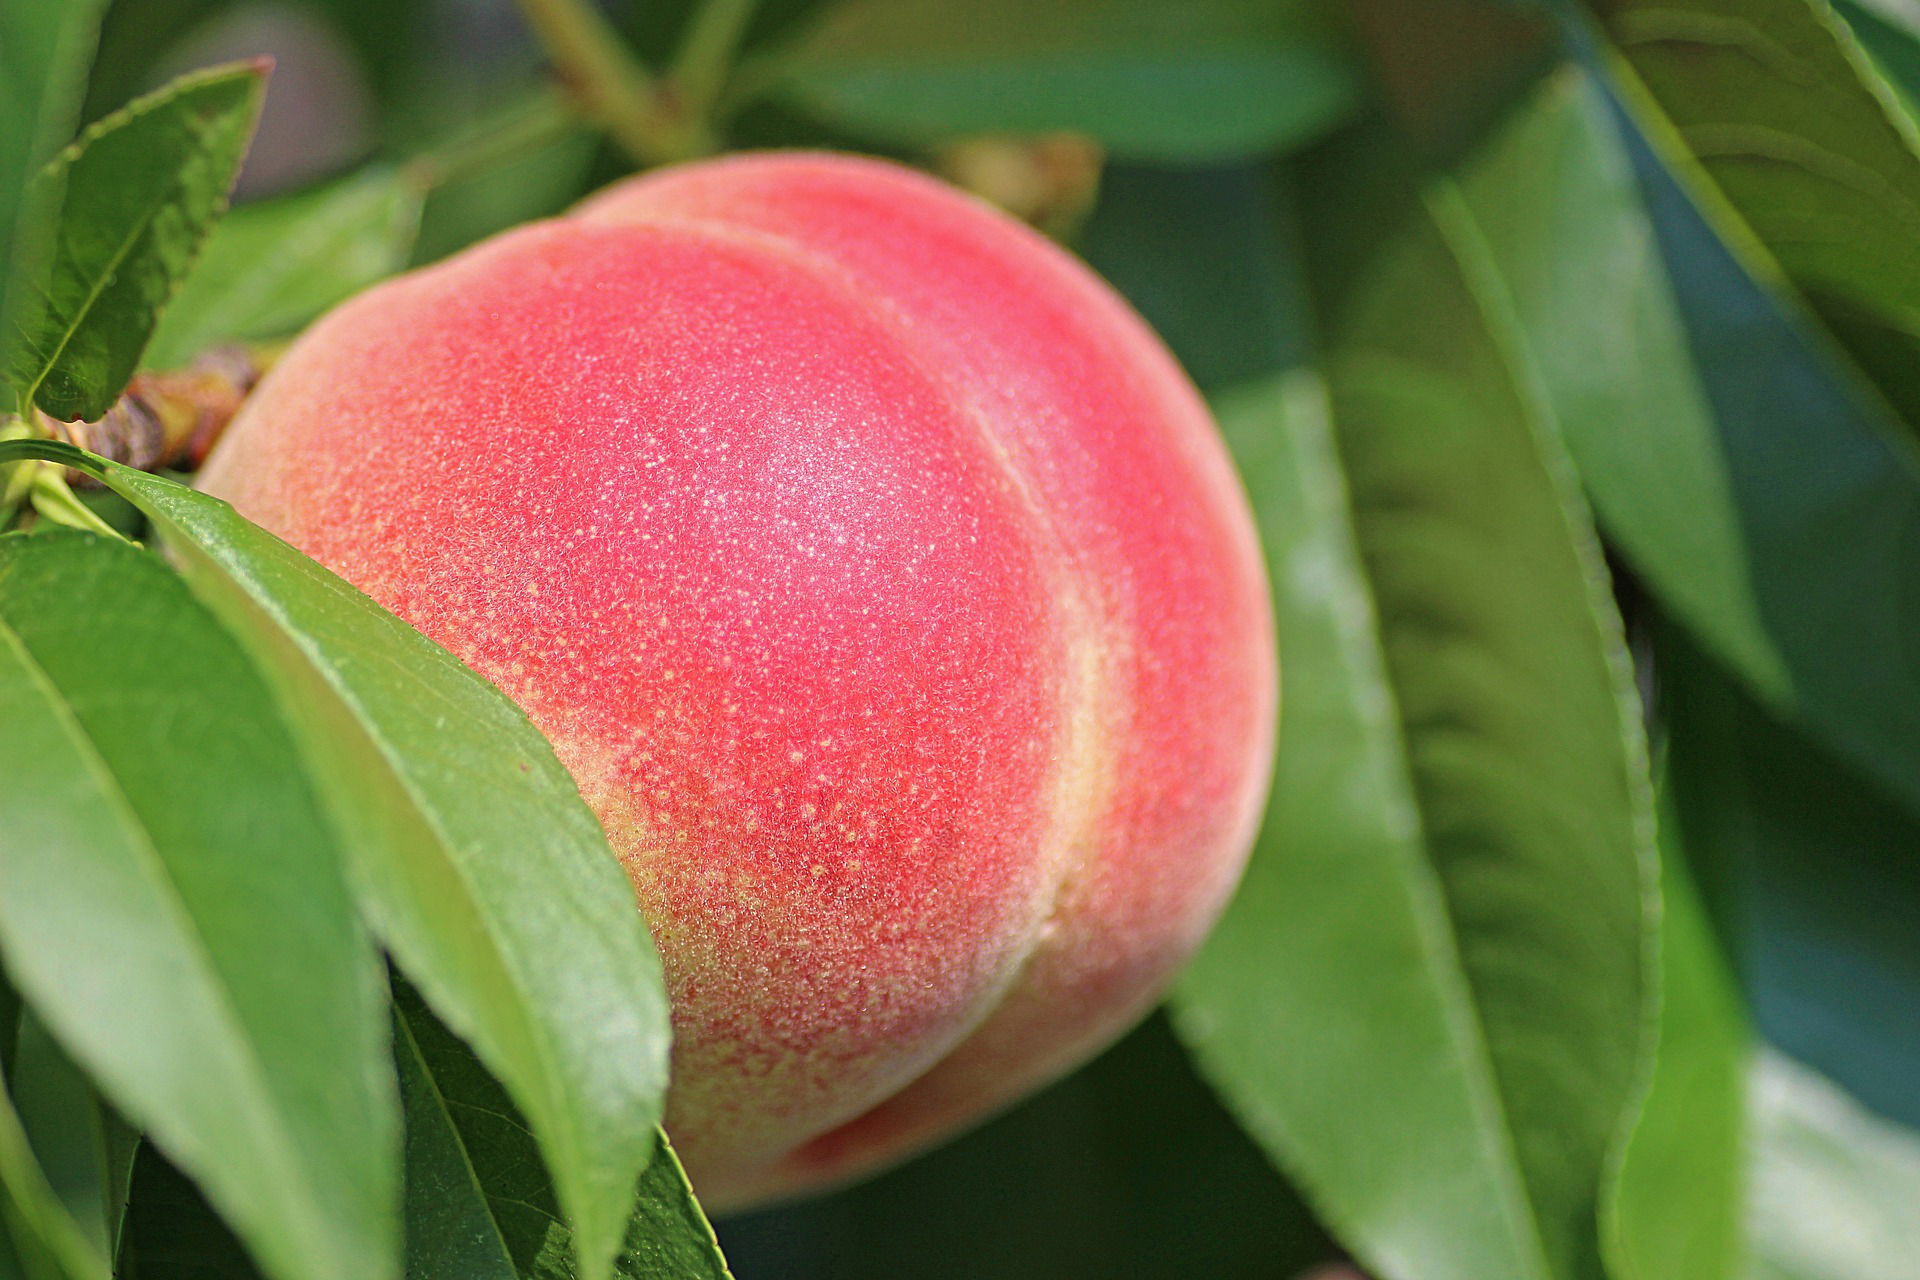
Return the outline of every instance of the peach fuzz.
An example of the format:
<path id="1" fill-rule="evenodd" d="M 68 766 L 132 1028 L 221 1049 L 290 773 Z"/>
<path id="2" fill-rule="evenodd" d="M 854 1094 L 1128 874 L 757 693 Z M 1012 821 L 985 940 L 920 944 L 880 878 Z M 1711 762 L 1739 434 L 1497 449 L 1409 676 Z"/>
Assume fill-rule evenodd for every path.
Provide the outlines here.
<path id="1" fill-rule="evenodd" d="M 880 161 L 768 153 L 691 164 L 618 184 L 566 217 L 521 228 L 364 293 L 304 334 L 254 394 L 204 474 L 204 486 L 346 577 L 497 683 L 551 739 L 626 865 L 666 963 L 676 1038 L 667 1122 L 703 1198 L 727 1208 L 838 1182 L 897 1159 L 1066 1071 L 1138 1020 L 1203 934 L 1233 887 L 1255 829 L 1270 768 L 1277 674 L 1265 578 L 1247 506 L 1204 404 L 1149 329 L 1096 277 L 1025 227 L 929 179 Z"/>

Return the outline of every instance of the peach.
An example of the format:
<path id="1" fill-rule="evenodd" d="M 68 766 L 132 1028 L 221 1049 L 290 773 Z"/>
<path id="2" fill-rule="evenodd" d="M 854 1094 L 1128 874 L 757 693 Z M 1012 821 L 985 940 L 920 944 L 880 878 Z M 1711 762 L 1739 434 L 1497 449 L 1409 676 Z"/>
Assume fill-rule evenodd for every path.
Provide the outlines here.
<path id="1" fill-rule="evenodd" d="M 204 474 L 204 487 L 339 572 L 497 683 L 550 738 L 627 866 L 666 963 L 676 1036 L 667 1123 L 704 1198 L 724 1208 L 840 1181 L 903 1156 L 1073 1066 L 1138 1019 L 1206 929 L 1236 882 L 1264 799 L 1275 715 L 1276 665 L 1263 566 L 1244 497 L 1203 403 L 1148 328 L 1092 274 L 1029 230 L 931 180 L 876 160 L 770 153 L 698 163 L 618 184 L 566 217 L 521 228 L 360 295 L 304 334 L 254 394 Z"/>

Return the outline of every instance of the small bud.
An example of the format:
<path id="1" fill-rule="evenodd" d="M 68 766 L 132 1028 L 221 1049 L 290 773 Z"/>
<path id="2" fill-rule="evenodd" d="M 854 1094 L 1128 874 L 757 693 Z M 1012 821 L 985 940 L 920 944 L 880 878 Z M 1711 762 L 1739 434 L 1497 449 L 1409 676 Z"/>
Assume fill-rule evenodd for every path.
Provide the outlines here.
<path id="1" fill-rule="evenodd" d="M 1091 209 L 1097 194 L 1104 154 L 1099 144 L 1084 135 L 1062 132 L 1029 137 L 983 136 L 963 140 L 942 148 L 935 157 L 935 168 L 947 179 L 1053 236 L 1062 236 L 1073 232 Z"/>
<path id="2" fill-rule="evenodd" d="M 183 370 L 138 373 L 109 412 L 95 422 L 59 422 L 42 415 L 40 420 L 49 433 L 111 460 L 145 471 L 197 469 L 280 349 L 229 344 L 208 349 Z M 69 483 L 82 487 L 97 486 L 98 481 L 75 471 L 68 476 Z"/>

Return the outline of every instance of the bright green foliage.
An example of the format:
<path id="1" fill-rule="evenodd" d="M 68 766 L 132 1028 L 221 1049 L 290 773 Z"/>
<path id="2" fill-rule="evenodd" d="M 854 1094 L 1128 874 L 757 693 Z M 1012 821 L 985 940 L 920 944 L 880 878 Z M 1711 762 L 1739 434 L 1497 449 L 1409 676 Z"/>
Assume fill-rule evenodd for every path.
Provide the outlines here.
<path id="1" fill-rule="evenodd" d="M 1263 526 L 1283 648 L 1284 714 L 1273 804 L 1240 895 L 1175 996 L 1173 1021 L 1233 1118 L 1204 1091 L 1158 1017 L 1089 1069 L 948 1151 L 818 1204 L 720 1225 L 741 1280 L 918 1275 L 1004 1280 L 1298 1273 L 1339 1248 L 1377 1280 L 1920 1280 L 1920 1118 L 1912 1087 L 1920 1057 L 1920 465 L 1920 12 L 1907 0 L 765 0 L 670 0 L 609 8 L 664 77 L 688 32 L 725 33 L 693 91 L 725 144 L 881 149 L 934 166 L 964 137 L 1075 131 L 1106 153 L 1097 200 L 1079 228 L 1048 221 L 1144 312 L 1218 404 Z M 548 745 L 500 693 L 346 584 L 205 496 L 0 425 L 0 526 L 25 509 L 25 458 L 54 458 L 107 482 L 82 499 L 164 553 L 62 531 L 0 538 L 0 1280 L 305 1280 L 725 1280 L 728 1266 L 660 1128 L 669 1036 L 660 969 L 625 879 Z M 300 5 L 338 41 L 375 124 L 347 176 L 281 189 L 221 216 L 263 97 L 258 65 L 202 70 L 111 112 L 163 78 L 180 33 L 239 4 L 105 0 L 0 1 L 0 418 L 29 398 L 60 419 L 102 414 L 136 368 L 180 368 L 216 342 L 286 337 L 369 282 L 571 201 L 617 173 L 616 154 L 501 28 L 416 0 Z M 1609 585 L 1624 612 L 1666 786 L 1657 877 L 1641 728 Z M 1603 571 L 1587 502 L 1620 572 Z M 404 979 L 390 1000 L 376 943 Z"/>
<path id="2" fill-rule="evenodd" d="M 200 260 L 164 316 L 146 352 L 145 363 L 162 369 L 184 365 L 206 348 L 228 340 L 285 337 L 352 293 L 404 267 L 418 226 L 424 190 L 405 171 L 381 167 L 315 190 L 243 207 L 223 219 L 208 238 Z"/>
<path id="3" fill-rule="evenodd" d="M 37 1015 L 123 1112 L 202 1181 L 276 1280 L 358 1280 L 394 1274 L 397 1101 L 387 1071 L 380 970 L 346 893 L 337 843 L 305 778 L 293 739 L 247 655 L 159 560 L 136 548 L 87 535 L 61 534 L 0 539 L 0 782 L 9 823 L 0 851 L 0 956 Z"/>
<path id="4" fill-rule="evenodd" d="M 35 181 L 61 191 L 60 213 L 43 256 L 23 265 L 25 290 L 5 352 L 4 373 L 21 397 L 61 420 L 97 418 L 108 409 L 132 373 L 161 310 L 192 266 L 202 241 L 222 212 L 261 106 L 266 67 L 245 65 L 189 75 L 93 125 Z"/>
<path id="5" fill-rule="evenodd" d="M 1172 5 L 1155 0 L 1095 0 L 1074 4 L 1035 4 L 1022 0 L 835 0 L 776 61 L 784 91 L 821 117 L 888 142 L 928 143 L 970 133 L 1072 130 L 1088 134 L 1122 156 L 1187 162 L 1254 154 L 1320 133 L 1354 106 L 1359 80 L 1330 15 L 1303 0 L 1198 0 Z"/>
<path id="6" fill-rule="evenodd" d="M 1669 805 L 1662 804 L 1662 856 L 1661 1002 L 1657 1054 L 1642 1113 L 1627 1148 L 1609 1214 L 1611 1272 L 1621 1280 L 1733 1280 L 1744 1273 L 1748 1079 L 1752 1045 L 1736 973 L 1720 945 L 1700 887 L 1681 850 L 1683 837 Z"/>
<path id="7" fill-rule="evenodd" d="M 1279 600 L 1288 732 L 1313 748 L 1282 756 L 1274 804 L 1243 893 L 1180 991 L 1181 1025 L 1218 1083 L 1364 1258 L 1389 1275 L 1562 1277 L 1598 1272 L 1597 1215 L 1609 1160 L 1634 1098 L 1649 990 L 1651 826 L 1643 751 L 1595 545 L 1529 381 L 1514 364 L 1508 315 L 1486 291 L 1484 255 L 1451 192 L 1436 189 L 1350 223 L 1380 237 L 1349 248 L 1326 292 L 1326 394 L 1303 372 L 1225 410 L 1268 535 Z M 1337 226 L 1361 198 L 1338 162 L 1325 165 L 1310 235 Z M 1342 1053 L 1275 1054 L 1288 1029 L 1310 1026 Z M 1372 1156 L 1388 1144 L 1409 1155 L 1383 1170 Z M 1354 1055 L 1369 1063 L 1364 1080 L 1345 1068 Z"/>
<path id="8" fill-rule="evenodd" d="M 0 445 L 0 460 L 38 450 L 94 472 L 151 518 L 195 591 L 240 638 L 285 705 L 320 793 L 340 828 L 361 905 L 403 968 L 447 1022 L 472 1042 L 530 1120 L 581 1248 L 583 1275 L 602 1274 L 625 1231 L 633 1183 L 650 1157 L 665 1082 L 666 1012 L 656 957 L 620 866 L 563 768 L 524 716 L 492 686 L 328 571 L 236 515 L 227 505 L 169 481 L 49 445 Z"/>
<path id="9" fill-rule="evenodd" d="M 84 86 L 84 74 L 105 0 L 64 0 L 60 3 L 15 3 L 0 4 L 0 351 L 6 348 L 21 298 L 20 269 L 40 251 L 60 194 L 57 184 L 35 184 L 31 181 L 50 155 L 70 138 Z"/>
<path id="10" fill-rule="evenodd" d="M 1780 270 L 1907 414 L 1920 410 L 1920 262 L 1911 247 L 1920 230 L 1920 129 L 1891 86 L 1877 73 L 1845 22 L 1820 0 L 1629 0 L 1609 7 L 1604 17 L 1620 52 L 1675 132 L 1673 136 L 1771 256 L 1749 261 L 1765 276 Z"/>

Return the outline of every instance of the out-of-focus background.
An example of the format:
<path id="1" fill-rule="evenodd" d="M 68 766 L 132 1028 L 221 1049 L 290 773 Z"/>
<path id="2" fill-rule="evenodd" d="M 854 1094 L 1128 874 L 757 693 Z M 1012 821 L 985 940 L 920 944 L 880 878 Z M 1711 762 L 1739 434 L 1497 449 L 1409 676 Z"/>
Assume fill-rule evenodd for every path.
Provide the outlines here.
<path id="1" fill-rule="evenodd" d="M 716 54 L 690 82 L 663 81 L 653 138 L 624 137 L 578 62 L 535 33 L 546 0 L 112 0 L 84 96 L 90 121 L 189 68 L 270 54 L 271 85 L 230 216 L 146 353 L 152 367 L 179 366 L 215 338 L 274 339 L 364 282 L 453 252 L 667 157 L 746 147 L 833 147 L 898 157 L 989 198 L 1080 254 L 1143 312 L 1218 408 L 1264 524 L 1281 616 L 1287 714 L 1275 801 L 1243 895 L 1171 1004 L 1084 1070 L 931 1155 L 856 1188 L 716 1224 L 740 1277 L 1342 1277 L 1356 1256 L 1391 1280 L 1506 1280 L 1478 1258 L 1533 1257 L 1532 1280 L 1913 1280 L 1920 1250 L 1920 392 L 1920 10 L 1907 0 L 1264 0 L 617 0 L 590 12 L 648 69 L 673 65 L 705 22 Z M 192 1188 L 149 1152 L 138 1169 L 132 1229 L 152 1267 L 208 1275 L 206 1257 L 168 1246 L 192 1213 Z M 1456 1093 L 1429 1032 L 1479 1018 L 1486 1052 Z M 223 311 L 280 256 L 280 313 L 253 298 L 245 333 L 222 329 Z M 1489 1169 L 1513 1180 L 1500 1213 L 1463 1187 Z M 1465 565 L 1418 553 L 1465 528 Z M 1455 628 L 1488 643 L 1456 663 Z M 1500 1115 L 1439 1115 L 1462 1097 Z"/>

